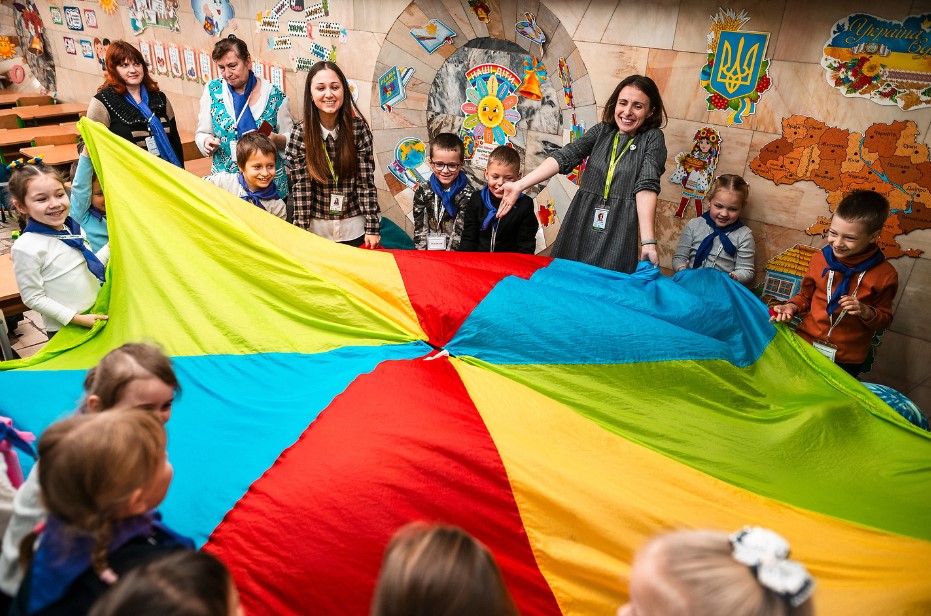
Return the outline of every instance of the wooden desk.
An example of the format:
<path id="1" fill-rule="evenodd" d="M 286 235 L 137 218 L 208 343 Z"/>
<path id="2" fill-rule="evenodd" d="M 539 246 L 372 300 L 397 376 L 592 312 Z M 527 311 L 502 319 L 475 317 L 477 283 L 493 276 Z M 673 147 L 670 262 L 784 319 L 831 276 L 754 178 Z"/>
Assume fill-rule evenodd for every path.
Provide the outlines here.
<path id="1" fill-rule="evenodd" d="M 25 147 L 20 149 L 21 154 L 25 157 L 30 158 L 37 156 L 41 156 L 45 164 L 54 166 L 59 165 L 69 165 L 78 160 L 79 156 L 77 144 L 68 144 L 64 145 L 31 147 Z"/>
<path id="2" fill-rule="evenodd" d="M 15 92 L 8 93 L 3 91 L 0 95 L 0 108 L 6 108 L 15 107 L 19 98 L 24 95 L 23 93 Z"/>
<path id="3" fill-rule="evenodd" d="M 185 161 L 185 169 L 200 178 L 211 174 L 212 158 L 208 157 L 196 159 Z"/>
<path id="4" fill-rule="evenodd" d="M 40 122 L 45 124 L 52 123 L 59 123 L 62 118 L 73 116 L 77 117 L 86 115 L 88 106 L 83 103 L 60 103 L 62 104 L 38 106 L 20 107 L 13 110 L 18 117 L 25 123 L 31 123 L 37 126 Z"/>
<path id="5" fill-rule="evenodd" d="M 49 125 L 16 129 L 0 130 L 0 147 L 11 145 L 24 144 L 30 144 L 35 137 L 45 136 L 69 135 L 78 133 L 75 123 L 69 123 L 64 125 Z"/>
<path id="6" fill-rule="evenodd" d="M 13 266 L 10 253 L 0 255 L 0 310 L 2 310 L 4 317 L 14 316 L 25 312 L 28 308 L 23 304 L 13 271 Z"/>

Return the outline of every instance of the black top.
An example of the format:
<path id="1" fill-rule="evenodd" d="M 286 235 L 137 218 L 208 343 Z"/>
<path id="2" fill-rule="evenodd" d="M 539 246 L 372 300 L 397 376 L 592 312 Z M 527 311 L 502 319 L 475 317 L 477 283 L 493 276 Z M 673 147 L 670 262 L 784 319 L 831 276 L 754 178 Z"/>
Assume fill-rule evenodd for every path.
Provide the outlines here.
<path id="1" fill-rule="evenodd" d="M 108 556 L 108 565 L 119 577 L 141 565 L 178 550 L 187 548 L 179 542 L 176 536 L 154 527 L 150 535 L 133 539 Z M 61 599 L 30 616 L 83 616 L 87 614 L 97 599 L 111 587 L 99 578 L 92 568 L 89 568 L 74 581 Z M 26 574 L 9 611 L 9 616 L 27 616 L 32 575 L 31 568 Z"/>
<path id="2" fill-rule="evenodd" d="M 111 132 L 145 149 L 145 139 L 152 134 L 147 120 L 135 106 L 131 104 L 111 87 L 107 87 L 93 97 L 102 103 L 109 117 L 108 127 Z M 181 141 L 177 128 L 173 110 L 163 91 L 149 92 L 149 107 L 164 127 L 169 142 L 177 157 L 179 162 L 183 163 L 184 157 Z M 98 120 L 95 114 L 88 113 L 89 119 Z"/>
<path id="3" fill-rule="evenodd" d="M 493 219 L 487 229 L 482 230 L 482 224 L 489 211 L 483 204 L 481 190 L 475 190 L 466 206 L 462 236 L 459 251 L 496 252 L 512 252 L 528 254 L 534 254 L 536 245 L 536 235 L 539 225 L 534 212 L 534 202 L 529 196 L 522 195 L 507 214 L 499 219 Z M 492 203 L 496 208 L 500 201 L 492 196 Z M 494 239 L 494 248 L 492 251 L 492 239 Z"/>

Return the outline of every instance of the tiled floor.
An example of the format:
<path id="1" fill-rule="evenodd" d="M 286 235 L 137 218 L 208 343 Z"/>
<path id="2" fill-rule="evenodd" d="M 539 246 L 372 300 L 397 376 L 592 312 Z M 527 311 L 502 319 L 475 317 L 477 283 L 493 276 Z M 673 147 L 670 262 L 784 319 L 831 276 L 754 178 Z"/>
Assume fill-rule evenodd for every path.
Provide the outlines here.
<path id="1" fill-rule="evenodd" d="M 40 315 L 34 311 L 30 310 L 24 313 L 24 319 L 17 324 L 17 328 L 9 333 L 10 342 L 13 349 L 21 357 L 28 357 L 34 354 L 47 342 L 47 338 L 42 327 L 42 320 Z M 10 252 L 12 244 L 12 233 L 19 228 L 18 223 L 7 213 L 7 222 L 0 222 L 0 255 Z"/>

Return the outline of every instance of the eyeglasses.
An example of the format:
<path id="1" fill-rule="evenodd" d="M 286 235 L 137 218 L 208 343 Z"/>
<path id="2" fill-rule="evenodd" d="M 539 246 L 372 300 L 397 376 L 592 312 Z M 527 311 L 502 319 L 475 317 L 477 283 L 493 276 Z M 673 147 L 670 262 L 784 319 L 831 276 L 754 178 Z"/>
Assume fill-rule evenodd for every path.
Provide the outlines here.
<path id="1" fill-rule="evenodd" d="M 446 163 L 430 161 L 434 168 L 441 171 L 457 171 L 462 165 L 458 163 Z"/>

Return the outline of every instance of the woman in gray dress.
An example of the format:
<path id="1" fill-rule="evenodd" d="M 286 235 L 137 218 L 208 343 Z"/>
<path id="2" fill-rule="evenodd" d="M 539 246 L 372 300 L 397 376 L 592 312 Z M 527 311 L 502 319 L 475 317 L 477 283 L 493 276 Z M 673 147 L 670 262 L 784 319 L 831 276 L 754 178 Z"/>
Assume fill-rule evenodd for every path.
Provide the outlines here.
<path id="1" fill-rule="evenodd" d="M 559 173 L 567 174 L 589 156 L 581 184 L 563 221 L 552 252 L 554 257 L 574 260 L 626 273 L 633 273 L 639 260 L 648 260 L 658 266 L 655 227 L 655 211 L 667 154 L 664 138 L 660 127 L 665 124 L 665 112 L 657 86 L 648 76 L 631 75 L 620 82 L 605 106 L 602 121 L 577 140 L 557 151 L 526 176 L 504 186 L 505 193 L 497 217 L 505 215 L 522 191 Z"/>

